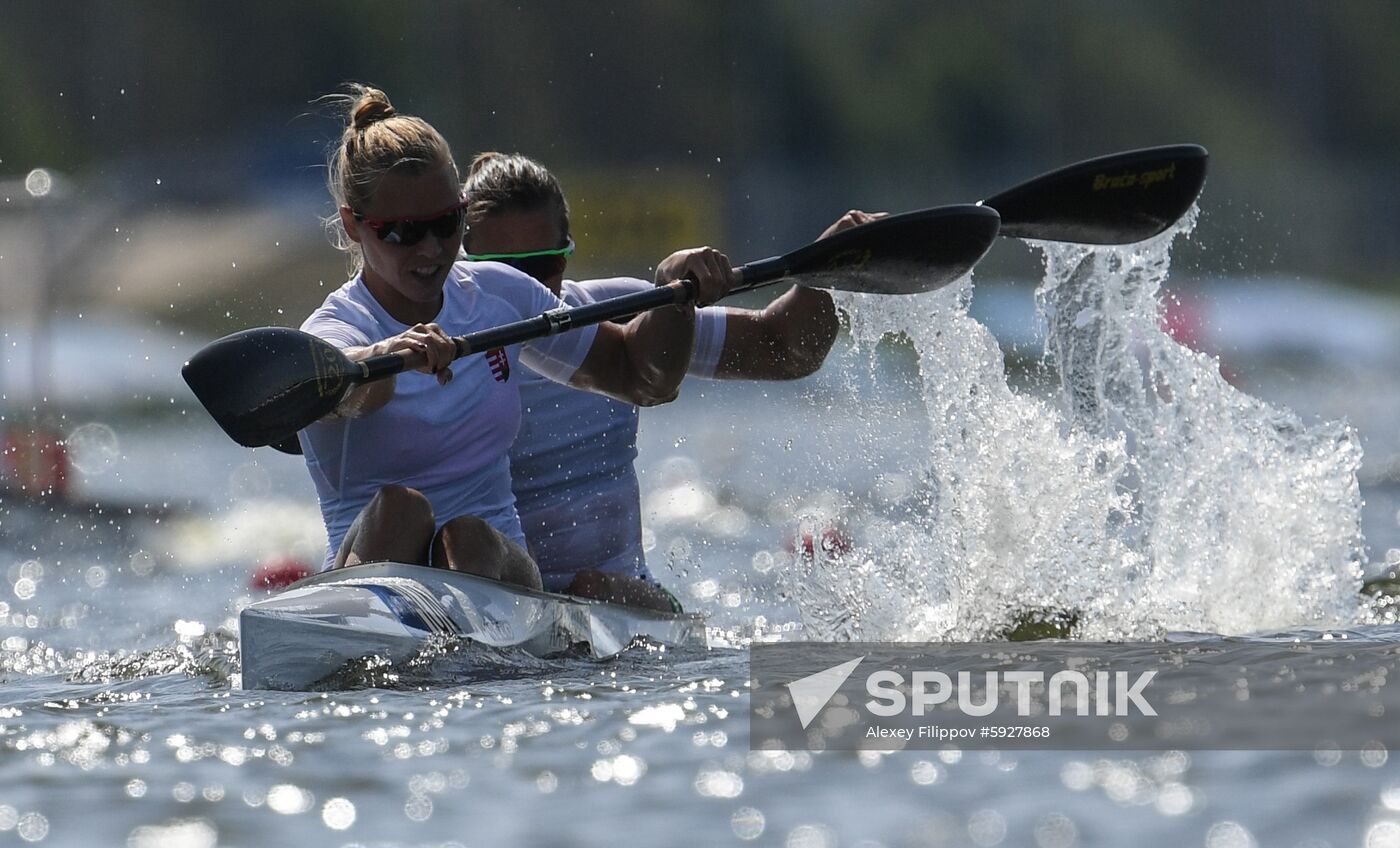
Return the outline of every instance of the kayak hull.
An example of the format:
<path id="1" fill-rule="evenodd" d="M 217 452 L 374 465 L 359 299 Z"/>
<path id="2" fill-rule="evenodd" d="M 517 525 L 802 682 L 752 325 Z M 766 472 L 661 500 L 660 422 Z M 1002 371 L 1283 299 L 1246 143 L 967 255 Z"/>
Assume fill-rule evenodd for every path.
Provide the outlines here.
<path id="1" fill-rule="evenodd" d="M 251 604 L 240 613 L 241 678 L 244 689 L 308 690 L 351 663 L 372 658 L 394 664 L 413 658 L 434 639 L 460 640 L 500 648 L 518 649 L 540 658 L 572 651 L 600 659 L 619 653 L 638 637 L 679 648 L 706 647 L 704 618 L 694 614 L 661 613 L 517 587 L 468 574 L 399 563 L 371 563 L 315 574 L 270 597 Z"/>

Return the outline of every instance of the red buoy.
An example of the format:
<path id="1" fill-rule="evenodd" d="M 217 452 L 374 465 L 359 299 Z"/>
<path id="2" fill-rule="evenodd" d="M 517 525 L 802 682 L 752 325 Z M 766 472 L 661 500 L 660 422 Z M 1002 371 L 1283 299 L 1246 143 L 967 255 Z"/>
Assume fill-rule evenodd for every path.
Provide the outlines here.
<path id="1" fill-rule="evenodd" d="M 272 591 L 284 588 L 310 575 L 313 571 L 308 564 L 294 557 L 285 555 L 269 557 L 260 563 L 249 578 L 248 589 Z"/>

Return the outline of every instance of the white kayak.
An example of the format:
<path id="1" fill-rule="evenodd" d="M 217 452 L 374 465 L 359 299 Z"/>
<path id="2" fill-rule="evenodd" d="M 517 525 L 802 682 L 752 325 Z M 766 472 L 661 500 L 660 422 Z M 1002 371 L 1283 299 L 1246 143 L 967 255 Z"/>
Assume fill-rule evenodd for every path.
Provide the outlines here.
<path id="1" fill-rule="evenodd" d="M 658 612 L 522 588 L 459 572 L 385 561 L 318 573 L 243 609 L 240 616 L 241 679 L 243 689 L 307 690 L 350 663 L 373 657 L 395 664 L 415 657 L 431 640 L 458 639 L 494 647 L 519 649 L 541 658 L 573 651 L 599 659 L 617 654 L 639 637 L 677 648 L 707 647 L 704 618 L 696 614 Z"/>

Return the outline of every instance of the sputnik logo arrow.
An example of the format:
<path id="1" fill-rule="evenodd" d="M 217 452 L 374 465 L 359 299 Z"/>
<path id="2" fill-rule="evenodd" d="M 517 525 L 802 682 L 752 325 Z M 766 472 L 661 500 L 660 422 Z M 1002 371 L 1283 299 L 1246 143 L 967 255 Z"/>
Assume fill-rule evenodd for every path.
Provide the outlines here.
<path id="1" fill-rule="evenodd" d="M 802 727 L 805 730 L 859 665 L 866 657 L 862 656 L 852 660 L 785 684 L 789 690 Z"/>

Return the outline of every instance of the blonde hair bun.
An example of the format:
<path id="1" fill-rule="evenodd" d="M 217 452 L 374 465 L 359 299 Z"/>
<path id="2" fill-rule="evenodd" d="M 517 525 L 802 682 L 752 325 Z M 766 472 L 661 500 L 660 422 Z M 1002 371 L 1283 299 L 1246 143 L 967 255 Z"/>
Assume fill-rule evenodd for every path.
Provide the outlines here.
<path id="1" fill-rule="evenodd" d="M 362 131 L 376 123 L 395 116 L 396 112 L 385 93 L 379 89 L 367 86 L 359 87 L 358 97 L 350 108 L 350 128 L 355 131 Z"/>

